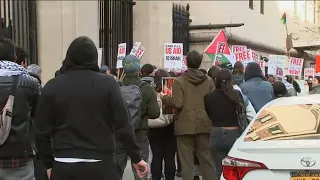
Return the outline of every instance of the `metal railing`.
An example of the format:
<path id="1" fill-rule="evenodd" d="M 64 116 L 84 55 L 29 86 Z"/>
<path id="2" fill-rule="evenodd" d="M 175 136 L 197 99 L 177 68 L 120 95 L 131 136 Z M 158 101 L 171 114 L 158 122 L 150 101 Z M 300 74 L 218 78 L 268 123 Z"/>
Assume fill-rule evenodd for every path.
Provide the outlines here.
<path id="1" fill-rule="evenodd" d="M 23 48 L 27 52 L 29 56 L 28 63 L 38 63 L 37 54 L 37 27 L 36 4 L 35 0 L 22 1 L 10 0 L 0 0 L 0 18 L 1 16 L 0 23 L 1 23 L 0 30 L 0 37 L 5 37 L 13 40 L 16 46 Z"/>
<path id="2" fill-rule="evenodd" d="M 190 40 L 189 29 L 189 25 L 191 21 L 190 16 L 189 10 L 190 6 L 188 3 L 187 6 L 185 6 L 178 4 L 173 4 L 172 17 L 173 27 L 172 32 L 173 30 L 173 37 L 172 42 L 175 43 L 183 43 L 183 51 L 185 56 L 189 51 L 189 44 Z"/>
<path id="3" fill-rule="evenodd" d="M 136 4 L 131 0 L 99 0 L 99 47 L 103 49 L 103 59 L 102 63 L 107 65 L 111 68 L 116 66 L 118 46 L 119 43 L 127 43 L 127 55 L 131 49 L 133 45 L 133 6 Z"/>

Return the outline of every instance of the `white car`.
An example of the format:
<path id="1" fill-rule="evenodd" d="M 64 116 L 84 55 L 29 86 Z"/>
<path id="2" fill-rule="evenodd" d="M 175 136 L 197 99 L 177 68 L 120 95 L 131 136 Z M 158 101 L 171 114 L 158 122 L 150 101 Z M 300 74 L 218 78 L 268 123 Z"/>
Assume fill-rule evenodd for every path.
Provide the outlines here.
<path id="1" fill-rule="evenodd" d="M 306 96 L 300 96 L 276 99 L 263 107 L 242 135 L 238 139 L 233 146 L 228 155 L 222 162 L 223 168 L 223 172 L 221 176 L 221 180 L 320 180 L 320 95 L 308 95 Z"/>

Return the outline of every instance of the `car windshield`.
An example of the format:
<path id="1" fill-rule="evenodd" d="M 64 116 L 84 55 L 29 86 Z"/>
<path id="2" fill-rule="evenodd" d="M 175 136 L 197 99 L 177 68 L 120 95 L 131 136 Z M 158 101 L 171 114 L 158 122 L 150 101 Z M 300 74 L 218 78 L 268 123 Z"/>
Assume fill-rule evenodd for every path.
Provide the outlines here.
<path id="1" fill-rule="evenodd" d="M 271 106 L 263 110 L 250 126 L 247 134 L 244 140 L 247 141 L 259 141 L 282 140 L 299 140 L 316 139 L 320 139 L 320 130 L 319 126 L 320 116 L 319 118 L 320 110 L 320 104 L 300 104 L 296 105 Z"/>

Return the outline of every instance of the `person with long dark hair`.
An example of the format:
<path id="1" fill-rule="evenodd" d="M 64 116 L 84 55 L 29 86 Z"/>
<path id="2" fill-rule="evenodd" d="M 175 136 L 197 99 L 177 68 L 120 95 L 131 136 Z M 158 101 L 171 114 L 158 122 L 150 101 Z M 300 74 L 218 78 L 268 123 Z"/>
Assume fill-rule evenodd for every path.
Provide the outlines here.
<path id="1" fill-rule="evenodd" d="M 152 152 L 152 156 L 151 169 L 152 180 L 160 180 L 162 177 L 162 172 L 163 162 L 164 160 L 164 174 L 166 180 L 174 180 L 176 171 L 175 156 L 177 148 L 176 139 L 174 133 L 173 115 L 166 115 L 161 113 L 159 118 L 155 119 L 149 119 L 148 124 L 150 129 L 148 133 L 149 140 Z M 161 103 L 160 94 L 162 90 L 162 77 L 170 77 L 170 74 L 166 70 L 162 69 L 158 69 L 155 73 L 154 80 L 156 86 L 155 88 L 157 93 L 157 97 L 160 108 L 160 112 L 162 110 Z"/>
<path id="2" fill-rule="evenodd" d="M 220 179 L 222 171 L 222 166 L 221 162 L 225 157 L 238 137 L 241 135 L 236 112 L 239 108 L 243 110 L 245 107 L 240 99 L 242 95 L 240 91 L 238 91 L 233 88 L 232 77 L 230 70 L 226 69 L 222 69 L 217 75 L 215 83 L 216 89 L 212 92 L 208 93 L 204 98 L 204 102 L 206 111 L 212 123 L 213 128 L 212 129 L 210 139 L 210 146 L 212 154 L 212 157 L 216 167 L 216 179 Z"/>
<path id="3" fill-rule="evenodd" d="M 275 98 L 286 97 L 290 96 L 286 87 L 284 83 L 280 81 L 275 81 L 272 85 L 273 87 Z"/>
<path id="4" fill-rule="evenodd" d="M 213 65 L 208 71 L 208 76 L 210 76 L 215 83 L 215 81 L 216 77 L 218 73 L 221 69 L 219 66 Z"/>

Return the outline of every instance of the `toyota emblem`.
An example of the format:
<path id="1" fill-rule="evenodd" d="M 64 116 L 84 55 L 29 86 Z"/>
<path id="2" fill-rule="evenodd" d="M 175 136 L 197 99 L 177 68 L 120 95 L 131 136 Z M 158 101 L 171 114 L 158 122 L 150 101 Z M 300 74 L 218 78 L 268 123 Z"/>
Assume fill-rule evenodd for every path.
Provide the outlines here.
<path id="1" fill-rule="evenodd" d="M 311 167 L 315 165 L 316 163 L 317 162 L 313 159 L 309 157 L 305 157 L 301 159 L 300 162 L 302 166 L 307 167 Z"/>

